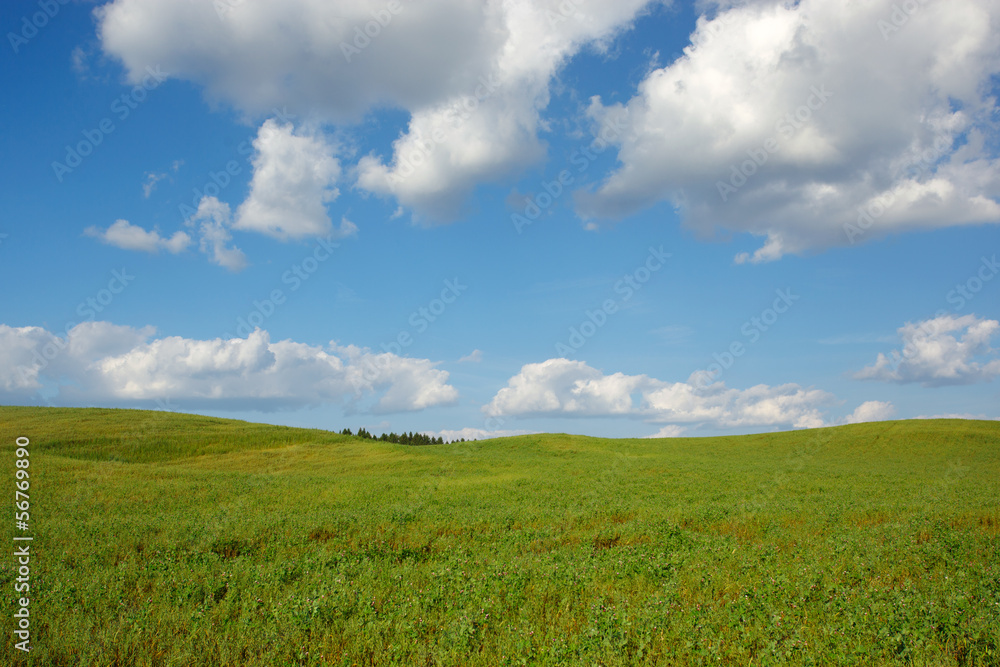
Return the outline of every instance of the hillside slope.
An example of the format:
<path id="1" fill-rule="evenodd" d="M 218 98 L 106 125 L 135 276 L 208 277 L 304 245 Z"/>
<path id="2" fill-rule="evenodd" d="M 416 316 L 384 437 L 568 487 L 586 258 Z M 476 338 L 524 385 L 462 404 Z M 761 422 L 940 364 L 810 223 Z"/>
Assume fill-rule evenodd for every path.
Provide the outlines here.
<path id="1" fill-rule="evenodd" d="M 518 664 L 1000 664 L 1000 423 L 950 420 L 884 422 L 743 437 L 618 440 L 551 434 L 423 447 L 393 445 L 329 433 L 162 412 L 0 407 L 1 478 L 14 485 L 14 438 L 31 439 L 32 641 L 31 665 Z M 12 639 L 12 593 L 0 598 L 5 654 L 23 660 Z M 15 568 L 7 558 L 0 569 L 0 590 L 13 591 Z M 14 523 L 4 522 L 3 535 L 10 545 Z"/>

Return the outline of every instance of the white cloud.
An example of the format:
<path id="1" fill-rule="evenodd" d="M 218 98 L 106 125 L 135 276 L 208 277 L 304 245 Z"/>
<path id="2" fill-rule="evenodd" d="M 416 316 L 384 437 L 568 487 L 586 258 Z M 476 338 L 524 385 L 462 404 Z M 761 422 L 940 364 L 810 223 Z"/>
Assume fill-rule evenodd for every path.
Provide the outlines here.
<path id="1" fill-rule="evenodd" d="M 332 156 L 334 149 L 318 136 L 294 132 L 291 124 L 280 125 L 270 118 L 261 126 L 253 143 L 256 152 L 253 162 L 254 170 L 248 197 L 237 210 L 233 227 L 240 230 L 260 232 L 282 240 L 328 235 L 333 227 L 326 206 L 338 196 L 339 192 L 334 186 L 340 174 L 340 163 Z"/>
<path id="2" fill-rule="evenodd" d="M 434 437 L 441 437 L 446 441 L 454 441 L 459 439 L 472 440 L 480 440 L 531 434 L 538 432 L 523 430 L 489 430 L 471 427 L 466 427 L 461 429 L 448 429 L 437 431 L 423 431 L 424 434 Z"/>
<path id="3" fill-rule="evenodd" d="M 124 402 L 143 405 L 166 399 L 191 405 L 229 409 L 272 409 L 332 403 L 354 405 L 377 396 L 377 401 L 366 409 L 375 412 L 401 412 L 451 404 L 457 400 L 457 391 L 447 383 L 449 374 L 428 360 L 405 358 L 350 346 L 313 346 L 288 340 L 272 342 L 266 331 L 256 330 L 246 338 L 200 340 L 177 337 L 154 338 L 154 328 L 135 329 L 102 322 L 80 323 L 60 337 L 39 327 L 13 328 L 0 324 L 0 385 L 9 397 L 27 397 L 47 384 L 58 388 L 58 400 L 63 403 Z"/>
<path id="4" fill-rule="evenodd" d="M 463 363 L 467 362 L 474 363 L 478 363 L 482 361 L 483 357 L 483 353 L 480 349 L 475 349 L 470 353 L 458 359 L 458 363 Z"/>
<path id="5" fill-rule="evenodd" d="M 543 160 L 546 149 L 537 137 L 542 121 L 539 112 L 549 104 L 549 82 L 560 67 L 585 44 L 602 41 L 628 25 L 649 0 L 629 0 L 613 3 L 587 3 L 570 0 L 549 0 L 531 3 L 510 1 L 488 4 L 505 28 L 504 42 L 498 45 L 490 60 L 479 63 L 482 76 L 453 94 L 414 110 L 406 133 L 393 144 L 393 157 L 388 164 L 371 155 L 358 162 L 359 186 L 378 194 L 394 196 L 399 202 L 433 218 L 446 220 L 459 216 L 464 198 L 480 183 L 499 180 Z"/>
<path id="6" fill-rule="evenodd" d="M 203 253 L 207 254 L 212 262 L 237 273 L 246 267 L 248 262 L 244 253 L 237 246 L 229 247 L 232 237 L 229 229 L 232 225 L 232 220 L 229 205 L 220 201 L 216 198 L 205 196 L 200 202 L 197 210 L 190 220 L 190 224 L 195 225 L 199 223 L 200 243 L 200 248 Z"/>
<path id="7" fill-rule="evenodd" d="M 894 405 L 890 402 L 876 401 L 867 401 L 858 406 L 852 414 L 845 418 L 845 423 L 852 424 L 867 422 L 882 421 L 892 418 L 896 412 Z"/>
<path id="8" fill-rule="evenodd" d="M 44 382 L 56 382 L 71 378 L 79 378 L 86 374 L 87 367 L 93 359 L 138 345 L 154 333 L 151 327 L 139 329 L 102 322 L 85 322 L 76 325 L 60 336 L 39 327 L 13 328 L 0 323 L 0 385 L 12 395 L 28 395 L 42 388 Z"/>
<path id="9" fill-rule="evenodd" d="M 340 172 L 339 163 L 327 154 L 330 149 L 320 138 L 294 133 L 290 124 L 280 125 L 269 119 L 261 127 L 253 146 L 257 149 L 249 195 L 240 207 L 234 220 L 229 204 L 204 195 L 186 224 L 198 232 L 200 249 L 214 263 L 236 272 L 243 270 L 249 264 L 246 255 L 232 243 L 232 229 L 260 232 L 283 239 L 316 236 L 339 239 L 357 236 L 358 226 L 344 215 L 338 227 L 333 226 L 325 207 L 338 193 L 333 184 Z M 169 239 L 161 238 L 157 231 L 149 232 L 124 220 L 118 220 L 105 231 L 91 226 L 84 232 L 112 245 L 128 249 L 156 252 L 162 248 L 174 253 L 182 251 L 191 244 L 192 238 L 185 232 L 177 232 Z M 182 163 L 178 160 L 172 167 L 176 171 Z"/>
<path id="10" fill-rule="evenodd" d="M 983 319 L 971 314 L 960 317 L 945 315 L 916 323 L 907 323 L 897 331 L 903 343 L 903 351 L 895 350 L 888 355 L 879 353 L 875 363 L 854 374 L 855 379 L 868 379 L 899 383 L 920 383 L 925 386 L 959 385 L 990 381 L 1000 375 L 1000 359 L 989 343 L 1000 329 L 1000 321 Z"/>
<path id="11" fill-rule="evenodd" d="M 41 387 L 38 371 L 34 362 L 36 350 L 40 354 L 45 345 L 53 338 L 47 331 L 39 327 L 29 327 L 15 328 L 0 324 L 0 385 L 7 394 L 33 392 Z M 39 357 L 40 361 L 45 361 L 45 357 Z"/>
<path id="12" fill-rule="evenodd" d="M 373 410 L 377 413 L 384 413 L 417 410 L 436 406 L 453 404 L 458 398 L 458 392 L 447 383 L 449 373 L 435 368 L 437 364 L 425 359 L 415 359 L 397 356 L 391 353 L 372 353 L 366 348 L 348 346 L 337 349 L 349 362 L 348 377 L 356 392 L 361 390 L 370 391 L 375 388 L 387 388 Z"/>
<path id="13" fill-rule="evenodd" d="M 673 424 L 662 426 L 656 433 L 643 437 L 647 439 L 662 438 L 671 438 L 682 437 L 684 432 L 687 430 L 685 427 Z"/>
<path id="14" fill-rule="evenodd" d="M 357 225 L 345 216 L 342 216 L 340 225 L 329 235 L 336 239 L 343 239 L 357 236 L 358 230 Z"/>
<path id="15" fill-rule="evenodd" d="M 465 197 L 479 184 L 503 178 L 542 160 L 546 149 L 537 135 L 543 123 L 539 113 L 548 105 L 550 80 L 565 62 L 585 45 L 599 43 L 627 26 L 651 0 L 624 0 L 604 3 L 579 0 L 442 0 L 432 3 L 402 2 L 400 11 L 383 15 L 382 28 L 371 16 L 387 7 L 358 0 L 330 3 L 302 0 L 245 2 L 218 17 L 210 3 L 180 3 L 173 0 L 117 0 L 96 11 L 103 51 L 122 61 L 132 79 L 141 79 L 147 66 L 160 66 L 174 77 L 201 83 L 210 99 L 229 102 L 250 115 L 260 115 L 275 107 L 285 107 L 311 121 L 339 123 L 358 119 L 368 109 L 391 107 L 404 109 L 412 114 L 406 131 L 394 144 L 387 164 L 379 156 L 366 156 L 357 167 L 358 185 L 368 191 L 392 197 L 422 215 L 449 220 L 460 214 Z M 415 154 L 421 164 L 411 171 L 409 161 Z M 366 27 L 377 35 L 364 38 Z"/>
<path id="16" fill-rule="evenodd" d="M 504 99 L 485 99 L 465 121 L 459 114 L 462 98 L 446 101 L 432 108 L 414 111 L 407 132 L 393 143 L 393 159 L 386 165 L 379 156 L 364 156 L 358 163 L 358 186 L 379 195 L 391 196 L 404 205 L 434 220 L 450 221 L 460 216 L 465 199 L 479 183 L 498 180 L 541 161 L 546 151 L 536 136 L 538 112 L 531 100 L 537 99 L 541 92 L 524 87 L 504 94 Z"/>
<path id="17" fill-rule="evenodd" d="M 559 415 L 572 416 L 620 416 L 638 418 L 655 423 L 703 423 L 721 427 L 776 425 L 786 424 L 805 428 L 823 426 L 821 407 L 833 399 L 829 393 L 792 384 L 776 386 L 759 385 L 743 390 L 727 388 L 721 381 L 702 388 L 694 375 L 688 382 L 670 383 L 643 375 L 630 376 L 619 373 L 606 375 L 580 361 L 550 359 L 544 362 L 524 365 L 482 410 L 489 416 Z"/>
<path id="18" fill-rule="evenodd" d="M 166 178 L 168 174 L 164 173 L 147 172 L 146 179 L 142 186 L 144 198 L 149 198 L 155 189 L 158 182 Z"/>
<path id="19" fill-rule="evenodd" d="M 953 419 L 976 420 L 987 420 L 1000 421 L 1000 417 L 990 417 L 983 414 L 975 415 L 968 413 L 946 413 L 948 414 L 928 415 L 921 415 L 914 418 L 917 419 Z"/>
<path id="20" fill-rule="evenodd" d="M 507 30 L 497 4 L 473 0 L 445 0 L 429 3 L 401 1 L 402 10 L 390 16 L 384 27 L 376 24 L 367 28 L 378 33 L 357 55 L 344 48 L 365 43 L 358 35 L 388 4 L 363 0 L 325 2 L 314 0 L 256 0 L 239 3 L 220 17 L 212 2 L 177 2 L 173 0 L 117 0 L 95 10 L 102 47 L 107 54 L 122 61 L 132 79 L 141 79 L 146 66 L 160 66 L 174 77 L 202 84 L 209 99 L 229 102 L 249 114 L 262 114 L 274 107 L 287 106 L 292 112 L 336 122 L 356 120 L 369 108 L 381 106 L 417 108 L 469 89 L 504 43 Z"/>
<path id="21" fill-rule="evenodd" d="M 893 232 L 1000 221 L 1000 164 L 989 140 L 998 128 L 989 78 L 1000 70 L 1000 4 L 974 0 L 922 4 L 899 31 L 884 38 L 877 21 L 889 19 L 897 3 L 890 0 L 855 3 L 803 0 L 794 3 L 773 0 L 749 3 L 727 3 L 712 21 L 700 17 L 690 46 L 679 60 L 649 73 L 626 105 L 593 103 L 589 112 L 596 124 L 627 113 L 628 130 L 616 140 L 621 166 L 594 190 L 577 192 L 578 209 L 586 216 L 618 219 L 663 199 L 673 202 L 681 211 L 685 224 L 709 236 L 719 228 L 756 234 L 765 240 L 759 251 L 736 255 L 737 263 L 773 261 L 784 254 L 866 240 Z M 860 206 L 871 213 L 859 229 Z"/>
<path id="22" fill-rule="evenodd" d="M 122 249 L 156 253 L 162 249 L 175 254 L 184 251 L 191 243 L 191 237 L 183 231 L 178 231 L 168 238 L 161 237 L 157 230 L 148 231 L 123 219 L 119 219 L 105 230 L 95 227 L 88 227 L 84 233 L 89 236 L 97 238 L 102 242 Z"/>
<path id="23" fill-rule="evenodd" d="M 635 412 L 631 393 L 650 380 L 644 376 L 626 376 L 620 373 L 608 377 L 582 362 L 563 359 L 550 359 L 544 362 L 524 365 L 519 373 L 508 381 L 508 386 L 499 390 L 490 403 L 484 407 L 484 412 L 491 416 L 539 414 L 572 414 L 588 416 L 620 414 L 627 415 Z"/>

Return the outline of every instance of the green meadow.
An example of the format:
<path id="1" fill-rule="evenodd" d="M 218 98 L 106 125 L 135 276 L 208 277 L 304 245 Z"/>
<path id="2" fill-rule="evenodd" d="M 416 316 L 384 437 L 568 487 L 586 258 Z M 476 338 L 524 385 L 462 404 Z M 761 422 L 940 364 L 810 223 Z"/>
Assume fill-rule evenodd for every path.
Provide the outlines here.
<path id="1" fill-rule="evenodd" d="M 553 433 L 413 448 L 327 432 L 149 411 L 0 407 L 0 488 L 4 489 L 3 549 L 12 555 L 15 535 L 32 535 L 30 587 L 31 653 L 15 650 L 16 561 L 8 554 L 0 567 L 1 663 L 45 666 L 524 665 L 1000 665 L 1000 422 L 948 420 L 895 421 L 739 437 L 616 440 Z M 14 520 L 15 438 L 30 438 L 30 532 L 16 531 Z"/>

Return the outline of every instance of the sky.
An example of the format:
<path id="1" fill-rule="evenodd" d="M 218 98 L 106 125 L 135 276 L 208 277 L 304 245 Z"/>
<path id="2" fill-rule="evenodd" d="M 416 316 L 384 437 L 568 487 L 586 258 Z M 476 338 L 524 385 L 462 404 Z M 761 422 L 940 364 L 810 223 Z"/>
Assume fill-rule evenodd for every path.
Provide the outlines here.
<path id="1" fill-rule="evenodd" d="M 420 431 L 453 439 L 554 431 L 608 437 L 670 437 L 767 432 L 878 420 L 949 416 L 1000 419 L 1000 108 L 1000 4 L 988 0 L 839 2 L 583 0 L 189 0 L 8 0 L 2 4 L 0 176 L 0 404 L 146 408 L 335 430 Z"/>

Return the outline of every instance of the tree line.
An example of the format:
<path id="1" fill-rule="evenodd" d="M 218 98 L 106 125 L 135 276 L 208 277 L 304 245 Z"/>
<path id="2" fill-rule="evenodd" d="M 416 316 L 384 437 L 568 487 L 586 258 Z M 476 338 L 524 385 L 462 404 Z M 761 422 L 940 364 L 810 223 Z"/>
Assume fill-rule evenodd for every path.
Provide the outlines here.
<path id="1" fill-rule="evenodd" d="M 416 433 L 412 432 L 399 434 L 392 432 L 388 434 L 383 433 L 379 436 L 375 436 L 363 427 L 358 429 L 357 433 L 353 433 L 350 428 L 346 428 L 341 431 L 341 435 L 353 436 L 368 439 L 398 444 L 418 446 L 448 444 L 458 442 L 465 442 L 464 438 L 450 441 L 446 441 L 440 436 L 434 437 L 421 433 Z"/>

